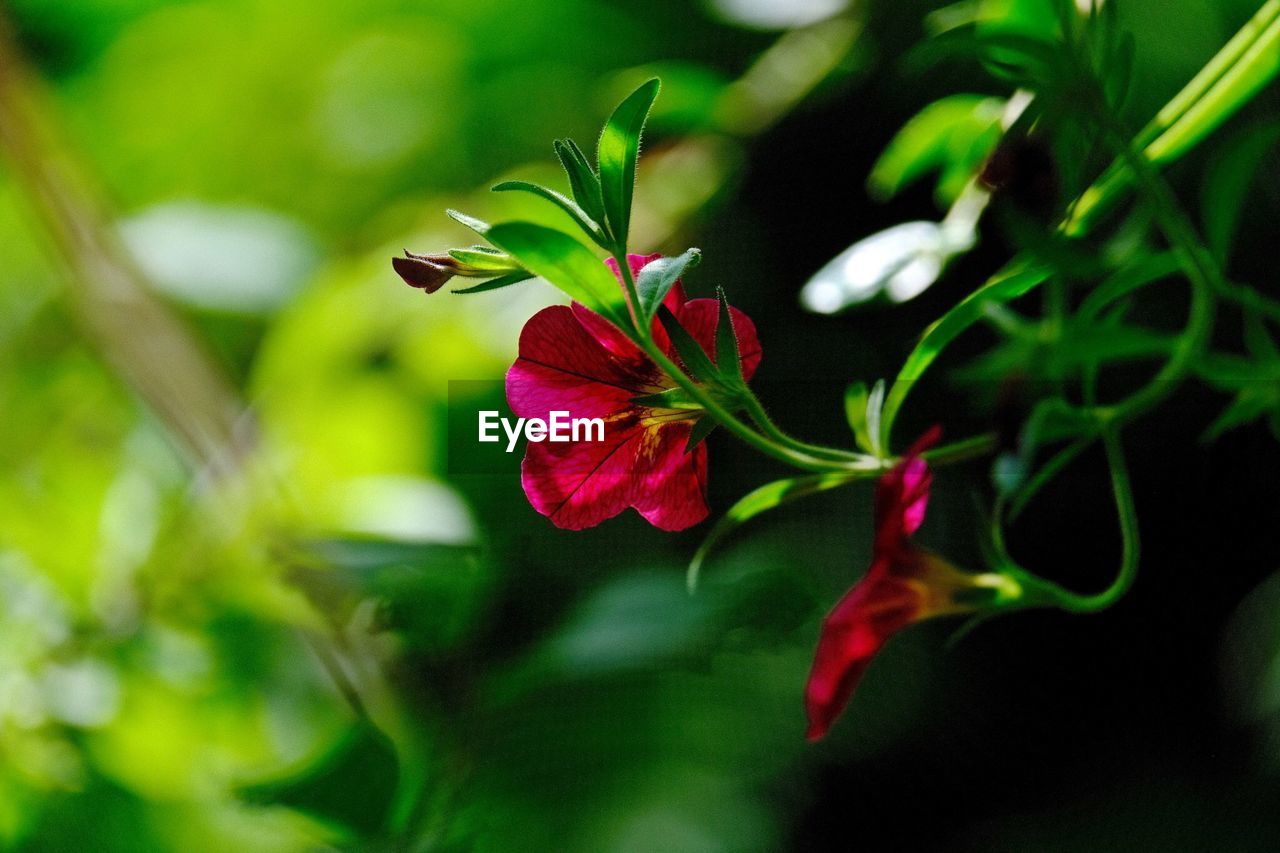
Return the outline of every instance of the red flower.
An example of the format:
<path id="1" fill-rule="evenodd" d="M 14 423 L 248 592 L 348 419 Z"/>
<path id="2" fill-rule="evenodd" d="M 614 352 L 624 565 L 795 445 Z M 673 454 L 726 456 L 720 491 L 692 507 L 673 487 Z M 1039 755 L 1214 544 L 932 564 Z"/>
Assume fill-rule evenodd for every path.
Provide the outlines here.
<path id="1" fill-rule="evenodd" d="M 960 571 L 941 558 L 912 544 L 910 538 L 924 520 L 932 476 L 921 453 L 938 440 L 941 431 L 936 427 L 927 432 L 878 483 L 875 499 L 875 534 L 872 563 L 866 574 L 846 593 L 824 620 L 806 690 L 809 740 L 821 739 L 843 710 L 868 665 L 890 637 L 907 626 L 930 617 L 973 610 L 977 605 L 962 600 L 964 592 L 1003 587 L 1009 580 L 998 574 L 973 575 Z"/>
<path id="2" fill-rule="evenodd" d="M 566 411 L 571 418 L 602 418 L 605 424 L 603 441 L 529 442 L 522 467 L 522 485 L 533 507 L 559 527 L 574 530 L 592 527 L 632 506 L 654 526 L 671 531 L 684 529 L 707 517 L 706 490 L 707 451 L 704 443 L 686 453 L 686 444 L 701 409 L 657 408 L 636 403 L 634 399 L 667 391 L 676 384 L 616 326 L 578 303 L 568 306 L 551 306 L 532 316 L 521 333 L 518 358 L 506 376 L 507 399 L 516 416 L 547 419 L 552 411 Z M 686 300 L 682 284 L 677 282 L 663 303 L 709 354 L 713 353 L 719 306 L 715 299 Z M 753 375 L 762 355 L 753 322 L 737 309 L 730 309 L 745 378 Z M 654 340 L 669 356 L 676 357 L 663 327 L 655 320 L 653 327 Z M 661 255 L 628 255 L 633 274 Z M 607 262 L 617 276 L 617 264 Z"/>

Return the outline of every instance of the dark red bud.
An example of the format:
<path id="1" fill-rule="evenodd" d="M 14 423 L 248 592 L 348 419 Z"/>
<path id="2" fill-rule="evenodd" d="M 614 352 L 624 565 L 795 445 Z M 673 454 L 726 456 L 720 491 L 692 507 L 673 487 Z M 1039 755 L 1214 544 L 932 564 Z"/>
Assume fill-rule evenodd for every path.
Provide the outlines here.
<path id="1" fill-rule="evenodd" d="M 409 286 L 423 290 L 427 293 L 434 293 L 456 274 L 457 262 L 447 254 L 439 255 L 418 255 L 405 250 L 405 257 L 395 257 L 392 261 L 394 270 Z"/>

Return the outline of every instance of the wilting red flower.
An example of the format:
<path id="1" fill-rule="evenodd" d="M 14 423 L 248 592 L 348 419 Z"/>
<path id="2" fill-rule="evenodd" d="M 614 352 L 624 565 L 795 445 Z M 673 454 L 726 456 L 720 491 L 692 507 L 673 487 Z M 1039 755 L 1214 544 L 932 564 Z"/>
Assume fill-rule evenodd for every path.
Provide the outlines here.
<path id="1" fill-rule="evenodd" d="M 703 413 L 700 409 L 652 407 L 634 401 L 677 387 L 642 350 L 609 321 L 576 302 L 570 306 L 551 306 L 535 314 L 525 325 L 519 343 L 519 357 L 506 375 L 507 399 L 516 416 L 547 419 L 552 411 L 568 411 L 571 418 L 602 418 L 605 424 L 603 441 L 529 442 L 522 467 L 522 486 L 533 507 L 559 527 L 574 530 L 591 527 L 632 506 L 654 526 L 670 531 L 685 529 L 707 517 L 706 490 L 707 454 L 705 444 L 685 450 L 693 425 Z M 686 299 L 682 284 L 677 281 L 663 303 L 709 354 L 713 354 L 719 306 L 715 299 Z M 751 378 L 762 354 L 753 322 L 739 310 L 730 309 L 745 378 Z M 663 327 L 655 320 L 653 327 L 654 340 L 673 360 L 676 356 Z M 628 255 L 633 274 L 661 255 Z M 617 276 L 617 264 L 606 262 Z"/>
<path id="2" fill-rule="evenodd" d="M 940 438 L 937 426 L 924 435 L 878 483 L 875 498 L 875 533 L 872 564 L 865 575 L 846 593 L 824 620 L 806 690 L 809 740 L 821 739 L 842 711 L 872 659 L 891 636 L 911 624 L 935 616 L 974 610 L 977 605 L 962 600 L 964 593 L 1001 586 L 1009 581 L 999 574 L 975 575 L 960 571 L 941 558 L 911 543 L 910 537 L 924 521 L 932 475 L 920 454 Z"/>

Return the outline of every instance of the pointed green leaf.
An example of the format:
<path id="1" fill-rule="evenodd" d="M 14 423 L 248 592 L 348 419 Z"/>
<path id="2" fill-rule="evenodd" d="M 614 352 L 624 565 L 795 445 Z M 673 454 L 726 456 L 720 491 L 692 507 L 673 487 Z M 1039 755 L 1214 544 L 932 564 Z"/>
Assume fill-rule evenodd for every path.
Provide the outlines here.
<path id="1" fill-rule="evenodd" d="M 869 445 L 866 449 L 878 458 L 883 457 L 884 440 L 888 436 L 882 436 L 882 420 L 886 389 L 885 380 L 879 379 L 868 394 L 865 419 Z"/>
<path id="2" fill-rule="evenodd" d="M 719 303 L 719 314 L 716 331 L 716 348 L 715 361 L 721 375 L 730 382 L 743 382 L 743 376 L 737 335 L 733 325 L 732 316 L 724 290 L 717 287 Z"/>
<path id="3" fill-rule="evenodd" d="M 625 252 L 629 231 L 629 223 L 642 131 L 650 109 L 659 92 L 660 82 L 655 78 L 641 85 L 619 105 L 606 124 L 598 142 L 597 157 L 603 203 L 610 232 L 616 242 L 616 250 Z"/>
<path id="4" fill-rule="evenodd" d="M 905 124 L 890 141 L 874 165 L 868 180 L 868 187 L 873 194 L 882 199 L 893 197 L 903 188 L 932 169 L 963 172 L 965 181 L 974 173 L 998 140 L 1004 105 L 1000 99 L 981 95 L 959 94 L 945 97 L 928 105 Z M 955 195 L 948 192 L 943 199 L 946 203 L 954 202 Z"/>
<path id="5" fill-rule="evenodd" d="M 636 277 L 636 285 L 643 315 L 646 321 L 651 319 L 676 282 L 686 270 L 696 267 L 701 258 L 701 249 L 691 248 L 679 256 L 659 258 L 645 265 Z"/>
<path id="6" fill-rule="evenodd" d="M 687 583 L 691 592 L 696 589 L 702 565 L 711 551 L 720 541 L 747 521 L 767 511 L 799 498 L 838 487 L 858 479 L 873 476 L 875 472 L 834 472 L 783 479 L 769 483 L 754 490 L 735 503 L 716 524 L 696 552 L 687 570 Z"/>
<path id="7" fill-rule="evenodd" d="M 557 287 L 572 298 L 625 328 L 629 325 L 623 292 L 617 280 L 604 263 L 587 247 L 569 235 L 551 228 L 526 222 L 510 222 L 491 226 L 486 235 L 492 243 L 512 255 L 523 267 Z"/>
<path id="8" fill-rule="evenodd" d="M 886 397 L 878 431 L 880 446 L 887 447 L 896 415 L 911 389 L 946 346 L 964 331 L 984 316 L 987 303 L 1008 301 L 1033 289 L 1049 277 L 1050 271 L 1042 267 L 1025 268 L 1018 266 L 1004 269 L 955 306 L 926 330 L 920 341 L 905 361 Z"/>
<path id="9" fill-rule="evenodd" d="M 713 432 L 718 425 L 714 418 L 708 417 L 702 417 L 695 421 L 691 430 L 690 435 L 686 443 L 685 452 L 687 453 L 693 450 Z"/>
<path id="10" fill-rule="evenodd" d="M 491 227 L 488 223 L 453 209 L 447 209 L 446 215 L 475 232 L 481 236 L 487 236 L 487 232 Z"/>
<path id="11" fill-rule="evenodd" d="M 574 199 L 593 221 L 603 226 L 606 219 L 599 177 L 591 167 L 585 155 L 572 139 L 556 140 L 554 144 L 555 152 L 568 177 Z"/>
<path id="12" fill-rule="evenodd" d="M 868 389 L 864 382 L 859 381 L 851 384 L 846 390 L 844 398 L 846 419 L 854 436 L 856 445 L 866 452 L 871 452 L 871 444 L 866 421 L 866 405 L 868 397 Z"/>
<path id="13" fill-rule="evenodd" d="M 495 290 L 523 282 L 533 278 L 532 274 L 526 271 L 518 271 L 492 279 L 470 287 L 453 290 L 452 294 L 473 294 Z"/>
<path id="14" fill-rule="evenodd" d="M 549 201 L 566 213 L 584 233 L 603 248 L 610 248 L 609 244 L 597 223 L 573 200 L 554 190 L 526 181 L 511 180 L 500 183 L 491 188 L 495 192 L 521 191 L 530 193 Z"/>
<path id="15" fill-rule="evenodd" d="M 705 382 L 712 382 L 718 378 L 718 371 L 708 355 L 699 344 L 680 323 L 673 313 L 665 306 L 659 306 L 658 316 L 684 366 L 695 379 Z"/>

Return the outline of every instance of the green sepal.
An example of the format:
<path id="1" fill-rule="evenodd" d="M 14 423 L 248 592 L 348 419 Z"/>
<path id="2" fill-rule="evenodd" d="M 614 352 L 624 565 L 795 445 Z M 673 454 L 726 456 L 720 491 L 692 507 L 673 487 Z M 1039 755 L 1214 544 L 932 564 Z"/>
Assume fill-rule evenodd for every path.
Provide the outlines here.
<path id="1" fill-rule="evenodd" d="M 691 452 L 709 436 L 716 428 L 719 424 L 714 418 L 708 417 L 702 417 L 695 421 L 691 429 L 690 435 L 686 443 L 685 449 L 685 453 Z"/>
<path id="2" fill-rule="evenodd" d="M 651 319 L 676 282 L 686 270 L 691 269 L 699 264 L 701 257 L 701 249 L 691 248 L 679 256 L 658 258 L 644 266 L 636 276 L 636 286 L 643 317 L 647 321 Z"/>
<path id="3" fill-rule="evenodd" d="M 699 343 L 695 340 L 666 306 L 659 306 L 658 316 L 684 366 L 694 378 L 707 383 L 715 382 L 719 377 L 719 373 L 715 365 Z"/>
<path id="4" fill-rule="evenodd" d="M 568 215 L 586 235 L 603 248 L 610 249 L 610 243 L 597 222 L 578 205 L 575 201 L 552 189 L 526 181 L 512 180 L 502 182 L 491 188 L 493 192 L 521 191 L 530 193 L 551 202 Z"/>
<path id="5" fill-rule="evenodd" d="M 699 410 L 703 408 L 701 404 L 692 399 L 682 388 L 676 387 L 662 392 L 634 397 L 629 401 L 633 404 L 655 409 L 682 410 Z"/>
<path id="6" fill-rule="evenodd" d="M 598 169 L 606 220 L 617 251 L 625 253 L 629 231 L 629 222 L 642 132 L 650 109 L 659 92 L 660 82 L 656 77 L 641 85 L 617 107 L 607 122 L 598 141 L 597 152 Z"/>
<path id="7" fill-rule="evenodd" d="M 477 270 L 491 271 L 497 274 L 515 271 L 517 266 L 509 255 L 489 247 L 475 246 L 465 249 L 449 249 L 447 254 L 459 262 Z"/>
<path id="8" fill-rule="evenodd" d="M 733 324 L 731 311 L 723 288 L 716 288 L 719 302 L 719 314 L 716 330 L 716 347 L 715 362 L 721 377 L 732 384 L 739 384 L 744 381 L 738 340 Z"/>
<path id="9" fill-rule="evenodd" d="M 490 291 L 524 282 L 534 277 L 529 271 L 520 270 L 481 283 L 473 286 L 450 291 L 454 294 L 472 294 Z"/>

